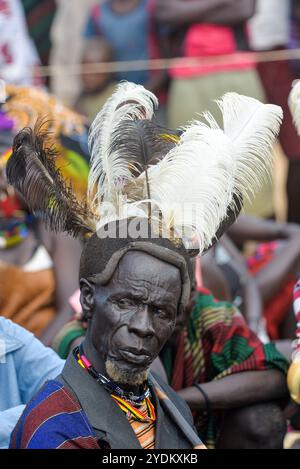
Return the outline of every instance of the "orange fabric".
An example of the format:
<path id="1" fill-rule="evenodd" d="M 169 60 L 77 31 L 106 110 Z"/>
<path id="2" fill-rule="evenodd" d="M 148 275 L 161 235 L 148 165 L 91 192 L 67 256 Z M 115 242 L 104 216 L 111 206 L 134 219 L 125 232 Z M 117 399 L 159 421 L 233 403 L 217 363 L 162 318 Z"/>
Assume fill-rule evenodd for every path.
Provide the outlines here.
<path id="1" fill-rule="evenodd" d="M 54 301 L 55 283 L 54 274 L 51 268 L 35 272 L 25 272 L 19 267 L 0 262 L 0 314 L 10 319 L 34 333 L 38 337 L 46 327 L 53 319 L 55 315 Z"/>
<path id="2" fill-rule="evenodd" d="M 148 413 L 147 411 L 146 404 L 144 404 L 138 409 L 145 414 L 145 421 L 137 421 L 131 417 L 128 420 L 131 425 L 133 430 L 141 445 L 143 449 L 154 449 L 155 445 L 155 422 L 151 422 L 147 421 L 147 417 Z"/>

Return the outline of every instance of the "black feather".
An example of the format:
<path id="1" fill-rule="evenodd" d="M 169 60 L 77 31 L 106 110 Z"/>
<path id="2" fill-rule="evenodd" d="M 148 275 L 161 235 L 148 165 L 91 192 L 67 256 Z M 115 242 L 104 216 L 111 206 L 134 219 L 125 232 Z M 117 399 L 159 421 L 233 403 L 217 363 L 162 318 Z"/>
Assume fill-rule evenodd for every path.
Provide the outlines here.
<path id="1" fill-rule="evenodd" d="M 176 140 L 178 136 L 175 132 L 165 128 L 151 121 L 146 120 L 126 120 L 122 121 L 112 136 L 112 143 L 110 149 L 110 154 L 118 151 L 122 156 L 126 160 L 133 176 L 138 177 L 141 173 L 145 173 L 147 192 L 147 198 L 151 200 L 151 189 L 148 178 L 148 170 L 149 166 L 157 164 L 176 144 Z"/>
<path id="2" fill-rule="evenodd" d="M 6 170 L 8 182 L 12 185 L 21 193 L 27 204 L 30 211 L 44 221 L 49 228 L 55 232 L 65 232 L 75 237 L 81 234 L 93 233 L 93 218 L 85 202 L 79 202 L 72 189 L 71 185 L 67 185 L 55 163 L 56 152 L 53 145 L 49 145 L 49 133 L 42 130 L 43 124 L 38 123 L 34 130 L 30 128 L 25 128 L 16 135 L 13 145 L 13 152 L 7 163 Z"/>

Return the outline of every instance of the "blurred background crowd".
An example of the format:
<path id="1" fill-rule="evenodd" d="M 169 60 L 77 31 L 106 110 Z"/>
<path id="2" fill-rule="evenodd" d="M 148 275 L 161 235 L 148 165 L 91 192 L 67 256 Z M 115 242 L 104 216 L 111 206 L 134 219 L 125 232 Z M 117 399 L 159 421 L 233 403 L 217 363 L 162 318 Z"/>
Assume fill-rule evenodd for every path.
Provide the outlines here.
<path id="1" fill-rule="evenodd" d="M 214 101 L 229 90 L 282 106 L 284 119 L 278 144 L 274 150 L 275 160 L 273 175 L 237 222 L 214 248 L 204 256 L 195 273 L 197 279 L 217 297 L 232 302 L 241 309 L 249 325 L 263 341 L 277 341 L 279 349 L 290 359 L 290 344 L 295 335 L 296 324 L 293 309 L 293 287 L 300 272 L 300 139 L 293 125 L 288 105 L 288 97 L 293 81 L 300 78 L 300 0 L 240 0 L 236 2 L 224 0 L 0 0 L 0 77 L 3 81 L 4 98 L 0 108 L 0 136 L 1 172 L 4 168 L 11 141 L 6 136 L 33 122 L 36 114 L 41 115 L 43 108 L 55 120 L 58 115 L 62 124 L 50 129 L 55 135 L 62 159 L 79 192 L 84 192 L 88 171 L 86 140 L 88 126 L 121 79 L 144 85 L 159 97 L 160 108 L 156 118 L 161 124 L 175 129 L 208 110 L 218 119 L 218 110 Z M 72 329 L 67 342 L 65 325 L 75 313 L 76 321 L 80 316 L 77 289 L 77 277 L 80 249 L 76 241 L 49 234 L 38 220 L 31 219 L 1 178 L 0 231 L 0 309 L 9 318 L 40 336 L 47 345 L 53 344 L 54 336 L 57 350 L 65 357 L 74 339 L 82 336 L 82 325 Z M 43 91 L 51 91 L 51 97 L 43 98 Z M 74 109 L 63 108 L 63 103 Z"/>
<path id="2" fill-rule="evenodd" d="M 295 0 L 241 0 L 239 8 L 231 7 L 229 1 L 225 17 L 215 12 L 217 2 L 212 2 L 208 8 L 205 1 L 203 11 L 197 11 L 197 2 L 174 0 L 143 1 L 127 0 L 123 1 L 63 0 L 1 0 L 0 5 L 0 77 L 10 84 L 46 87 L 65 103 L 72 106 L 92 119 L 110 94 L 116 82 L 123 79 L 144 85 L 159 96 L 161 104 L 158 119 L 172 128 L 181 125 L 205 110 L 215 110 L 212 101 L 230 89 L 284 107 L 285 117 L 276 159 L 274 178 L 277 190 L 274 194 L 271 182 L 258 197 L 254 206 L 248 208 L 249 213 L 265 217 L 275 216 L 295 222 L 300 222 L 300 215 L 297 207 L 298 187 L 297 181 L 300 174 L 299 144 L 287 106 L 287 97 L 292 81 L 298 78 L 300 68 L 297 60 L 287 54 L 285 60 L 270 55 L 244 56 L 243 51 L 268 52 L 282 50 L 290 51 L 299 47 L 299 2 Z M 198 58 L 207 60 L 187 66 L 191 62 L 164 61 L 160 70 L 156 59 L 174 59 L 179 57 L 189 59 Z M 97 69 L 93 64 L 111 64 Z M 285 192 L 285 177 L 288 183 Z"/>

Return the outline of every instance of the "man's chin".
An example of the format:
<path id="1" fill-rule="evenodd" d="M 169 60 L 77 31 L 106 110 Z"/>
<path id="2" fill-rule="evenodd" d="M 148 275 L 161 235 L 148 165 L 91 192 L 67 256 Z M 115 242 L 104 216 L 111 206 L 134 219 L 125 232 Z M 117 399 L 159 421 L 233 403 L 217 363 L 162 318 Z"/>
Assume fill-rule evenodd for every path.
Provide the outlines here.
<path id="1" fill-rule="evenodd" d="M 147 380 L 148 374 L 149 369 L 139 370 L 134 369 L 130 370 L 121 368 L 117 362 L 109 359 L 105 363 L 106 371 L 109 377 L 116 382 L 121 384 L 134 385 L 141 385 Z"/>

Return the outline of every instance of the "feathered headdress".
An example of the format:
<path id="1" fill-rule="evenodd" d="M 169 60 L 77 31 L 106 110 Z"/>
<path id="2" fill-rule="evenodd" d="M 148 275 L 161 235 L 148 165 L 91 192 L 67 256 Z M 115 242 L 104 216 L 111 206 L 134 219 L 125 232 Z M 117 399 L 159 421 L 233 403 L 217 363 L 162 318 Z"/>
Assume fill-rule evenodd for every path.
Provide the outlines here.
<path id="1" fill-rule="evenodd" d="M 52 156 L 45 146 L 43 134 L 24 129 L 15 140 L 13 155 L 8 162 L 7 171 L 8 180 L 23 194 L 31 210 L 39 214 L 57 231 L 63 230 L 75 235 L 95 232 L 109 221 L 132 217 L 149 217 L 151 222 L 171 238 L 182 239 L 187 249 L 196 249 L 201 252 L 208 248 L 227 226 L 233 222 L 242 205 L 244 199 L 255 193 L 270 172 L 273 144 L 279 131 L 282 115 L 281 108 L 273 105 L 264 105 L 254 99 L 228 92 L 217 104 L 223 114 L 224 128 L 220 129 L 211 114 L 204 114 L 204 121 L 193 121 L 186 127 L 176 132 L 163 128 L 151 120 L 158 104 L 155 96 L 141 86 L 122 82 L 95 119 L 90 129 L 89 142 L 91 160 L 86 204 L 79 204 L 72 192 L 65 189 L 64 182 L 52 165 Z"/>

